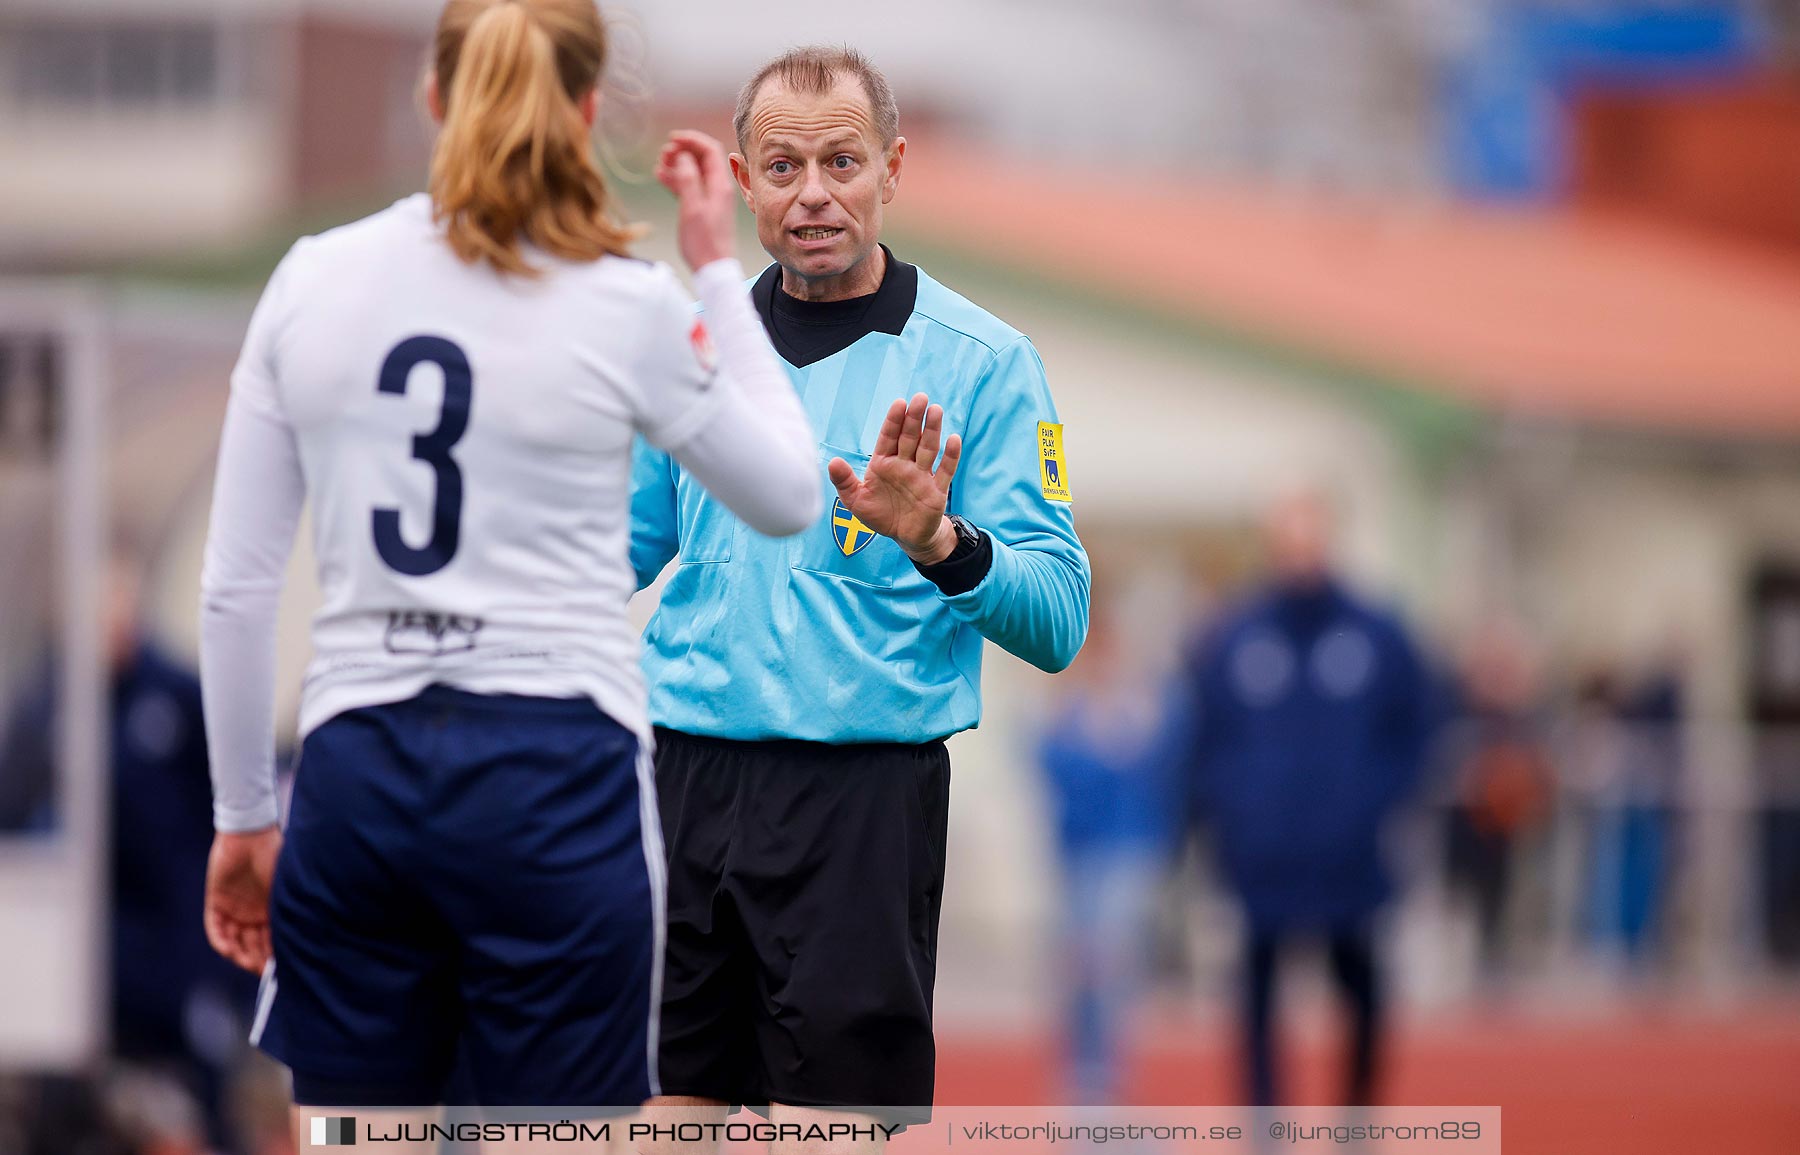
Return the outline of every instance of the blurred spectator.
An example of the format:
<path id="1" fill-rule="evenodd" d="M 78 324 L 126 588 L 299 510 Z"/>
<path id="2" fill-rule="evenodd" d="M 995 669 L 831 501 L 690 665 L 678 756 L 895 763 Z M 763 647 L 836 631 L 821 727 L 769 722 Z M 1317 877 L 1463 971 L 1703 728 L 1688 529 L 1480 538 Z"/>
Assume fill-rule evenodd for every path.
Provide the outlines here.
<path id="1" fill-rule="evenodd" d="M 65 1077 L 19 1077 L 0 1077 L 0 1155 L 131 1155 L 108 1112 L 100 1084 L 96 1080 Z"/>
<path id="2" fill-rule="evenodd" d="M 1055 811 L 1056 847 L 1061 866 L 1064 903 L 1063 950 L 1069 1062 L 1067 1085 L 1071 1103 L 1096 1104 L 1114 1102 L 1120 1082 L 1119 1037 L 1144 977 L 1159 887 L 1173 857 L 1178 812 L 1164 732 L 1163 694 L 1123 650 L 1123 640 L 1110 614 L 1096 609 L 1082 654 L 1059 681 L 1053 716 L 1043 730 L 1039 755 Z"/>
<path id="3" fill-rule="evenodd" d="M 1789 784 L 1790 779 L 1800 779 L 1800 757 L 1795 748 L 1800 745 L 1790 733 L 1772 741 L 1765 739 L 1766 746 L 1784 745 L 1787 764 L 1775 767 L 1788 779 L 1775 779 L 1775 773 L 1764 771 L 1781 788 L 1781 793 L 1772 792 L 1759 817 L 1760 852 L 1757 863 L 1765 944 L 1773 963 L 1782 968 L 1800 968 L 1800 788 Z M 1776 761 L 1765 753 L 1766 762 Z"/>
<path id="4" fill-rule="evenodd" d="M 1789 558 L 1762 562 L 1751 580 L 1752 612 L 1747 642 L 1750 717 L 1755 726 L 1754 754 L 1763 802 L 1755 822 L 1758 850 L 1755 861 L 1765 944 L 1774 963 L 1790 969 L 1800 965 L 1800 565 Z M 1800 33 L 1800 7 L 1795 8 L 1793 25 Z"/>
<path id="5" fill-rule="evenodd" d="M 134 1067 L 120 1067 L 107 1082 L 106 1105 L 110 1122 L 124 1149 L 134 1155 L 210 1155 L 205 1126 L 198 1104 L 180 1082 L 167 1075 Z"/>
<path id="6" fill-rule="evenodd" d="M 140 565 L 134 553 L 121 549 L 112 564 L 105 626 L 111 671 L 113 1039 L 118 1056 L 169 1072 L 197 1094 L 215 1141 L 222 1130 L 222 1093 L 227 1072 L 243 1055 L 255 982 L 211 951 L 200 923 L 206 863 L 212 840 L 211 793 L 198 679 L 143 636 L 139 622 Z"/>
<path id="7" fill-rule="evenodd" d="M 1191 658 L 1196 723 L 1191 768 L 1195 804 L 1212 829 L 1226 882 L 1242 903 L 1248 927 L 1243 1006 L 1251 1103 L 1279 1103 L 1272 1023 L 1278 961 L 1297 940 L 1319 934 L 1328 944 L 1331 969 L 1353 1016 L 1346 1097 L 1353 1104 L 1372 1102 L 1379 1055 L 1383 1006 L 1374 917 L 1392 889 L 1381 851 L 1383 827 L 1415 787 L 1434 726 L 1433 689 L 1420 655 L 1399 620 L 1352 595 L 1329 571 L 1330 516 L 1318 495 L 1285 498 L 1270 510 L 1264 530 L 1274 580 L 1224 616 Z"/>
<path id="8" fill-rule="evenodd" d="M 111 781 L 111 1026 L 114 1054 L 148 1079 L 160 1078 L 199 1101 L 207 1134 L 216 1142 L 223 1134 L 222 1093 L 228 1070 L 243 1057 L 255 981 L 218 957 L 207 944 L 200 919 L 206 864 L 212 838 L 211 794 L 198 679 L 143 636 L 138 618 L 142 567 L 135 549 L 119 544 L 110 563 L 103 622 L 109 682 Z M 51 750 L 56 725 L 55 668 L 47 664 L 39 686 L 24 695 L 9 729 L 8 749 L 26 764 L 44 767 L 43 799 L 51 797 Z M 48 824 L 39 801 L 34 824 Z"/>
<path id="9" fill-rule="evenodd" d="M 1513 626 L 1496 620 L 1479 630 L 1468 647 L 1460 673 L 1460 710 L 1452 753 L 1456 777 L 1456 795 L 1451 808 L 1447 842 L 1449 885 L 1467 897 L 1476 914 L 1483 974 L 1491 979 L 1506 962 L 1505 916 L 1512 890 L 1517 846 L 1541 823 L 1549 807 L 1552 783 L 1536 681 L 1524 640 Z"/>
<path id="10" fill-rule="evenodd" d="M 295 1155 L 295 1137 L 290 1117 L 291 1089 L 287 1070 L 259 1052 L 252 1051 L 235 1073 L 229 1092 L 231 1129 L 238 1138 L 236 1151 L 244 1155 Z"/>
<path id="11" fill-rule="evenodd" d="M 1616 948 L 1626 961 L 1638 967 L 1654 961 L 1671 870 L 1672 824 L 1681 766 L 1680 742 L 1684 711 L 1679 668 L 1674 662 L 1661 663 L 1633 685 L 1611 673 L 1589 674 L 1578 692 L 1578 706 L 1591 737 L 1585 748 L 1591 761 L 1585 769 L 1589 798 L 1589 924 L 1598 943 Z"/>
<path id="12" fill-rule="evenodd" d="M 190 1091 L 171 1075 L 128 1064 L 115 1064 L 101 1078 L 42 1077 L 0 1080 L 0 1155 L 209 1155 L 214 1150 L 208 1143 L 199 1106 Z"/>

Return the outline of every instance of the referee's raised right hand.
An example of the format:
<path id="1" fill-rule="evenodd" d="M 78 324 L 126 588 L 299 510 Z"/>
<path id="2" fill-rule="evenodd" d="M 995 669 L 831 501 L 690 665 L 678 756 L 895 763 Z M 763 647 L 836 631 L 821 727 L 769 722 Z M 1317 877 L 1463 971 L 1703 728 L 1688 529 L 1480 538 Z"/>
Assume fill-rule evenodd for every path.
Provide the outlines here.
<path id="1" fill-rule="evenodd" d="M 714 261 L 735 257 L 736 225 L 736 202 L 741 192 L 732 175 L 720 142 L 706 134 L 689 130 L 673 131 L 660 153 L 656 178 L 679 199 L 677 238 L 681 255 L 694 272 Z"/>

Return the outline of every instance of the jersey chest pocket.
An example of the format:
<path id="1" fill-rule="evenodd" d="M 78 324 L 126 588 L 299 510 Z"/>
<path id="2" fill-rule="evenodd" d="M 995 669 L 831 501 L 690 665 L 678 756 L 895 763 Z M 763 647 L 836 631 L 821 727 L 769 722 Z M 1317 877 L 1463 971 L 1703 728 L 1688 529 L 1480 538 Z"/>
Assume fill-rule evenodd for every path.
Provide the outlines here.
<path id="1" fill-rule="evenodd" d="M 839 501 L 826 469 L 831 458 L 843 457 L 861 478 L 869 465 L 869 455 L 824 444 L 818 462 L 828 509 L 821 521 L 801 534 L 795 548 L 793 568 L 880 588 L 892 587 L 917 571 L 897 543 L 870 530 Z"/>
<path id="2" fill-rule="evenodd" d="M 679 543 L 677 562 L 681 564 L 728 562 L 731 558 L 733 541 L 740 522 L 723 504 L 706 492 L 699 483 L 684 477 L 679 488 Z"/>

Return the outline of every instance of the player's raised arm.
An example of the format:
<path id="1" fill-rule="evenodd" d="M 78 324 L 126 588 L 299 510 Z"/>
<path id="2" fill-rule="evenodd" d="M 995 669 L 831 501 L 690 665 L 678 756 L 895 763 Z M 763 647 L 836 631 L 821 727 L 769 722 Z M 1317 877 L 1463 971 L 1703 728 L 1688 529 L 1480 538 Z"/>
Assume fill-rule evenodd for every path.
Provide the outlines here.
<path id="1" fill-rule="evenodd" d="M 816 522 L 820 512 L 821 492 L 812 432 L 790 380 L 780 366 L 743 285 L 744 273 L 734 254 L 736 189 L 719 143 L 699 132 L 676 132 L 663 150 L 657 176 L 680 201 L 679 241 L 705 312 L 705 322 L 694 319 L 685 303 L 674 300 L 648 355 L 682 361 L 699 394 L 673 419 L 654 418 L 646 435 L 752 528 L 775 537 L 795 534 Z"/>

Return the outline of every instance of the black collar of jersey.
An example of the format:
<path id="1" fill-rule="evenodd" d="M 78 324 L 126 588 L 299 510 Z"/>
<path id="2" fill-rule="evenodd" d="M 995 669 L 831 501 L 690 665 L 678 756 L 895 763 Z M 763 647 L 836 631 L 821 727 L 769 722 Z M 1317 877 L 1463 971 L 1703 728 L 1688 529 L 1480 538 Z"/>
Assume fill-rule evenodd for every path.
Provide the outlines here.
<path id="1" fill-rule="evenodd" d="M 900 335 L 915 309 L 918 285 L 918 268 L 897 260 L 883 244 L 887 267 L 881 284 L 873 294 L 841 301 L 811 302 L 795 299 L 780 290 L 781 266 L 772 263 L 752 286 L 752 298 L 776 350 L 791 366 L 803 367 L 837 354 L 872 332 Z"/>

